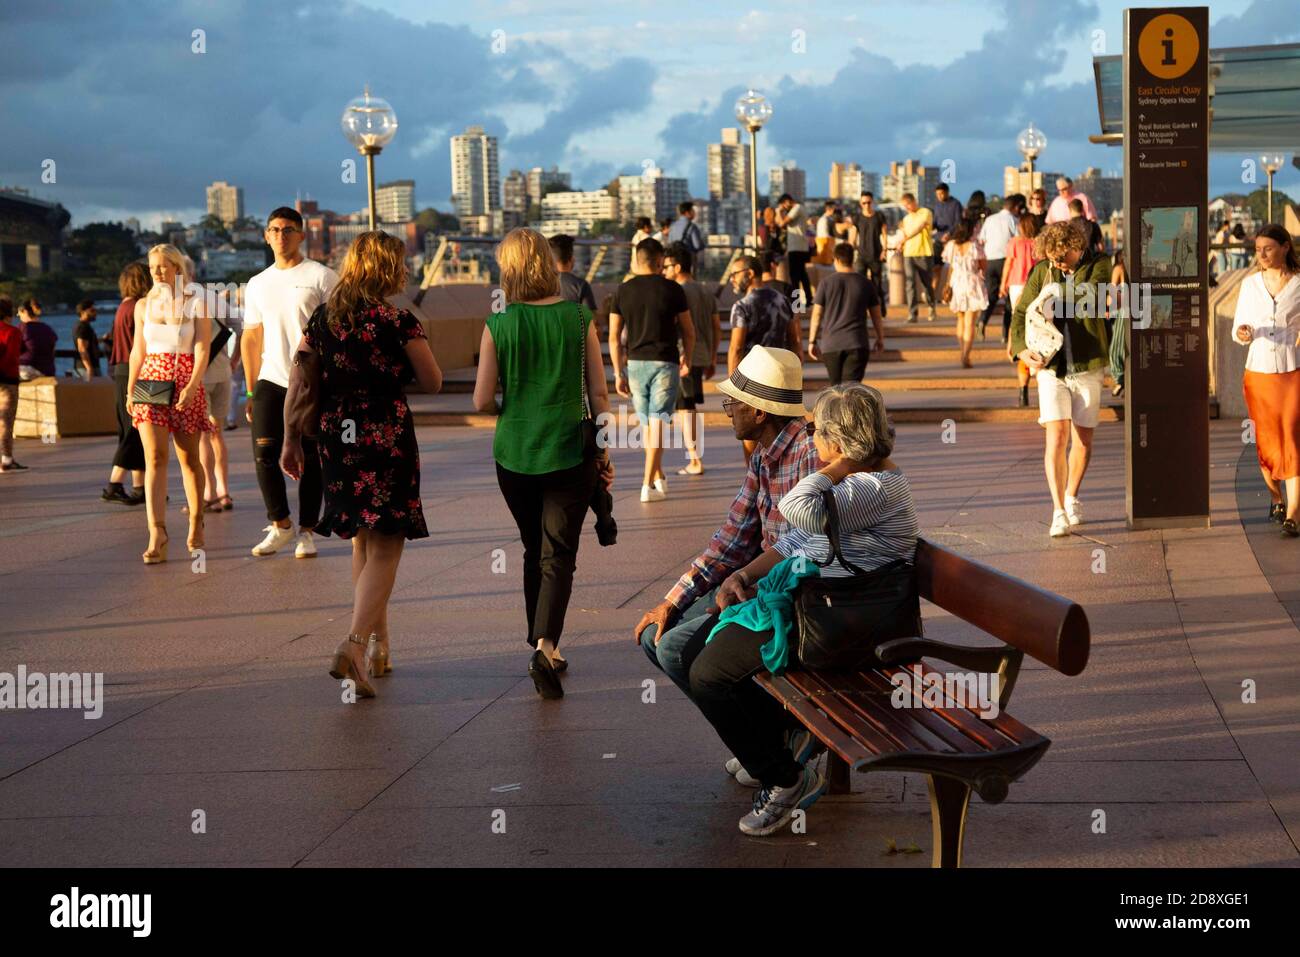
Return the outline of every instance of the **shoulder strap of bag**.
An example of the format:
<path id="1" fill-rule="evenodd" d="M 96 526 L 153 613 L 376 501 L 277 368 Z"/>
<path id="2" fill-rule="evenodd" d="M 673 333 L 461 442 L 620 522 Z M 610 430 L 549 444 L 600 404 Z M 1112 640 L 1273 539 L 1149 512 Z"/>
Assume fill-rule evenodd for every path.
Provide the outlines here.
<path id="1" fill-rule="evenodd" d="M 853 565 L 844 555 L 841 548 L 838 510 L 835 498 L 834 488 L 823 490 L 822 496 L 826 511 L 825 533 L 829 539 L 834 557 L 842 567 L 856 575 L 865 575 L 869 573 Z"/>

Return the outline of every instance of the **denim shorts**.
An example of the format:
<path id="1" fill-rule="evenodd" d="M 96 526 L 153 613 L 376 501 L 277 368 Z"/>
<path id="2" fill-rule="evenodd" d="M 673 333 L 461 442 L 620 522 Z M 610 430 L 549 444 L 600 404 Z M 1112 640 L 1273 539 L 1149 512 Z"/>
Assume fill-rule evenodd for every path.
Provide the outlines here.
<path id="1" fill-rule="evenodd" d="M 644 422 L 651 416 L 671 418 L 676 404 L 680 380 L 680 372 L 678 363 L 649 360 L 628 360 L 628 379 L 634 407 L 639 418 Z"/>

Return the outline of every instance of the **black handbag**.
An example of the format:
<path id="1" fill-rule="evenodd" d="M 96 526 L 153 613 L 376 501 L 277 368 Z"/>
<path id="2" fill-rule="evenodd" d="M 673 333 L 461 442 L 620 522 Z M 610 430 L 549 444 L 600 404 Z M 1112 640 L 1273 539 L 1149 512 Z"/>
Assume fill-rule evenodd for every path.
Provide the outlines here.
<path id="1" fill-rule="evenodd" d="M 827 514 L 825 533 L 830 541 L 833 557 L 853 575 L 846 577 L 815 577 L 802 580 L 794 600 L 799 630 L 797 656 L 803 667 L 816 670 L 843 671 L 870 669 L 881 664 L 875 652 L 880 644 L 898 638 L 922 636 L 922 625 L 914 564 L 900 558 L 870 572 L 859 569 L 845 558 L 840 547 L 839 521 L 833 489 L 822 492 Z"/>
<path id="2" fill-rule="evenodd" d="M 578 310 L 580 321 L 580 360 L 582 372 L 582 416 L 580 427 L 584 463 L 595 460 L 599 454 L 597 425 L 592 416 L 592 411 L 587 386 L 586 333 L 587 309 L 579 303 Z M 596 517 L 595 528 L 600 545 L 608 547 L 617 543 L 618 528 L 613 513 L 613 499 L 609 491 L 598 479 L 594 487 L 589 507 Z"/>
<path id="3" fill-rule="evenodd" d="M 138 404 L 170 406 L 173 401 L 175 386 L 174 381 L 152 380 L 137 380 L 130 395 L 130 403 Z"/>

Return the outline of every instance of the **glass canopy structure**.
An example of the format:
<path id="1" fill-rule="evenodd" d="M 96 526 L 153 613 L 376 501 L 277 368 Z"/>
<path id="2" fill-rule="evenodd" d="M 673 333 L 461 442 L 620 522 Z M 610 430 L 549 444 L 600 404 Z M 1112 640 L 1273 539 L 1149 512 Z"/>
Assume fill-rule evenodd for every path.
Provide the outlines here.
<path id="1" fill-rule="evenodd" d="M 1211 49 L 1209 53 L 1211 120 L 1209 142 L 1210 150 L 1255 152 L 1264 148 L 1300 154 L 1300 44 Z M 1123 135 L 1123 57 L 1116 55 L 1093 58 L 1101 132 L 1091 141 L 1120 146 Z"/>

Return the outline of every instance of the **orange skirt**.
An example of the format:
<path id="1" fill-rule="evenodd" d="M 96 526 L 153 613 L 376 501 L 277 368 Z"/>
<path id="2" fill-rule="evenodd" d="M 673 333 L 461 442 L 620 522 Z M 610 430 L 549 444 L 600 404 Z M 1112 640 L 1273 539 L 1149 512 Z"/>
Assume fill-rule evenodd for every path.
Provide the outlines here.
<path id="1" fill-rule="evenodd" d="M 1261 467 L 1277 481 L 1300 476 L 1300 370 L 1284 373 L 1257 373 L 1246 369 L 1243 381 L 1244 395 L 1255 430 L 1258 457 Z"/>

